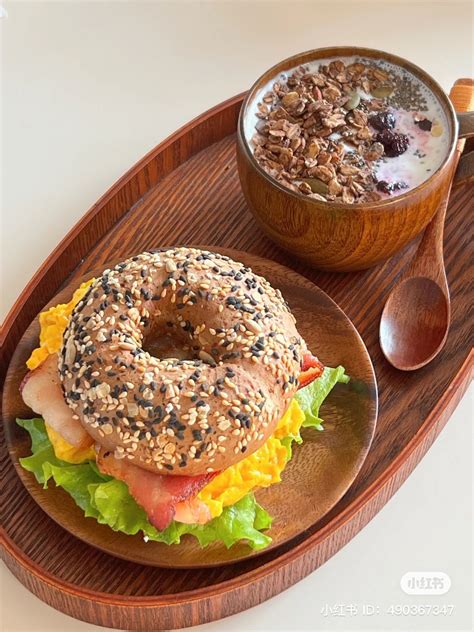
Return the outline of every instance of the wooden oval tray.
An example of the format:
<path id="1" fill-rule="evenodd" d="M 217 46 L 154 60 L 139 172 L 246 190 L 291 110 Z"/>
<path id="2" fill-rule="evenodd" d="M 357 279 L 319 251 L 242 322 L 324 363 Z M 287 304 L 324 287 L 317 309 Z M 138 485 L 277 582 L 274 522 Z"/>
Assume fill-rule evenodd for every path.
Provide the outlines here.
<path id="1" fill-rule="evenodd" d="M 397 275 L 414 254 L 414 244 L 384 265 L 369 271 L 347 274 L 317 272 L 293 260 L 264 237 L 244 204 L 235 163 L 235 132 L 242 96 L 238 96 L 203 114 L 149 153 L 105 194 L 51 254 L 17 301 L 2 330 L 2 381 L 13 352 L 31 321 L 65 283 L 132 251 L 180 243 L 201 243 L 238 249 L 278 261 L 305 275 L 334 299 L 357 326 L 374 362 L 380 394 L 380 414 L 372 447 L 356 481 L 342 499 L 322 520 L 296 539 L 256 558 L 211 569 L 159 569 L 123 561 L 91 548 L 59 527 L 40 510 L 20 481 L 9 458 L 4 439 L 0 434 L 2 546 L 2 555 L 12 572 L 37 596 L 67 614 L 92 623 L 129 630 L 165 629 L 189 626 L 223 617 L 260 603 L 303 578 L 341 548 L 377 513 L 412 471 L 441 430 L 469 382 L 472 370 L 470 326 L 465 314 L 472 298 L 469 294 L 469 218 L 473 208 L 472 192 L 466 187 L 457 189 L 452 198 L 446 224 L 445 245 L 447 272 L 452 294 L 452 325 L 445 349 L 429 366 L 409 375 L 395 370 L 384 360 L 378 344 L 378 324 L 383 304 Z"/>

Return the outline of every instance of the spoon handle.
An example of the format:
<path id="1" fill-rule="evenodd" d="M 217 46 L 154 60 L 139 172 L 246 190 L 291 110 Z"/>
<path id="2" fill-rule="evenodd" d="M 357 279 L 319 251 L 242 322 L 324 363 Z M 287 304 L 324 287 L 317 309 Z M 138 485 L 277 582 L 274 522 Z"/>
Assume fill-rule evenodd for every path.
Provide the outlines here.
<path id="1" fill-rule="evenodd" d="M 473 92 L 474 80 L 471 78 L 459 78 L 454 84 L 449 96 L 452 103 L 456 111 L 460 113 L 464 112 L 468 112 L 474 109 Z"/>
<path id="2" fill-rule="evenodd" d="M 458 113 L 459 133 L 459 138 L 470 138 L 474 137 L 474 112 L 470 111 L 468 112 Z"/>
<path id="3" fill-rule="evenodd" d="M 451 90 L 449 97 L 456 111 L 460 114 L 466 113 L 471 114 L 474 109 L 474 79 L 464 78 L 456 81 Z M 465 137 L 458 140 L 457 147 L 458 156 L 463 152 L 466 140 Z"/>
<path id="4" fill-rule="evenodd" d="M 440 204 L 435 216 L 425 230 L 424 234 L 417 251 L 416 255 L 404 276 L 425 276 L 438 282 L 448 296 L 449 292 L 446 279 L 443 256 L 443 240 L 445 217 L 449 199 L 450 188 Z M 474 109 L 474 81 L 470 79 L 458 79 L 450 91 L 450 98 L 457 112 L 467 112 Z M 464 148 L 465 138 L 458 140 L 452 163 L 452 172 L 454 176 L 459 159 Z"/>
<path id="5" fill-rule="evenodd" d="M 453 182 L 453 187 L 469 183 L 474 180 L 474 150 L 462 155 L 459 160 L 458 165 L 455 176 Z"/>

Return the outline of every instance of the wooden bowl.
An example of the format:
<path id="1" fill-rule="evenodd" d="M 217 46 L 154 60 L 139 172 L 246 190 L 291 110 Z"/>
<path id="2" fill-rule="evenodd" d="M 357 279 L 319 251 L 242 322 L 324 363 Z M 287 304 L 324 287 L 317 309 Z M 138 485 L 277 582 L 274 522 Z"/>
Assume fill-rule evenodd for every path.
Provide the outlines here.
<path id="1" fill-rule="evenodd" d="M 332 47 L 313 50 L 288 58 L 271 68 L 259 78 L 248 93 L 240 113 L 237 136 L 237 152 L 240 180 L 247 203 L 264 232 L 281 247 L 316 267 L 329 270 L 346 271 L 365 269 L 389 258 L 421 232 L 430 221 L 443 198 L 448 195 L 454 168 L 453 159 L 458 127 L 455 112 L 449 99 L 438 84 L 423 70 L 403 58 L 377 50 L 351 47 Z M 449 146 L 444 162 L 429 178 L 416 187 L 400 195 L 374 203 L 348 204 L 318 201 L 289 190 L 266 173 L 256 161 L 245 137 L 245 123 L 250 107 L 263 87 L 282 73 L 309 62 L 330 57 L 348 57 L 353 55 L 378 60 L 384 60 L 407 70 L 427 85 L 438 100 L 448 120 Z"/>

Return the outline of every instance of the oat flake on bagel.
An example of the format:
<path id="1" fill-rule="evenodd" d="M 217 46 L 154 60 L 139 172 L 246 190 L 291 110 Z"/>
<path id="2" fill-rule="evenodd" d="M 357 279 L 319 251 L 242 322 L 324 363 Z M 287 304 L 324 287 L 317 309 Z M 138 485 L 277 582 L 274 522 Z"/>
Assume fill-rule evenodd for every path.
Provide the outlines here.
<path id="1" fill-rule="evenodd" d="M 66 400 L 91 435 L 117 458 L 126 458 L 143 468 L 164 474 L 195 475 L 227 468 L 260 447 L 272 433 L 298 388 L 298 378 L 306 345 L 296 330 L 295 321 L 279 291 L 243 264 L 219 254 L 188 248 L 173 249 L 143 253 L 119 264 L 99 277 L 73 311 L 65 333 L 59 359 L 59 369 Z M 170 336 L 188 359 L 154 357 L 142 347 L 149 335 Z"/>

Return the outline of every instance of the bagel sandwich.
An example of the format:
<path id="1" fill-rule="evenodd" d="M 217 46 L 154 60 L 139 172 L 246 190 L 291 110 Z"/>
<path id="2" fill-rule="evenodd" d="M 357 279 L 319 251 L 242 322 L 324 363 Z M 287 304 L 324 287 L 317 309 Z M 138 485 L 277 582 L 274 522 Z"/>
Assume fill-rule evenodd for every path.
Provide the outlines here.
<path id="1" fill-rule="evenodd" d="M 342 367 L 325 368 L 309 350 L 297 330 L 295 320 L 281 293 L 243 264 L 222 255 L 191 248 L 175 248 L 141 253 L 79 286 L 67 304 L 57 305 L 40 314 L 39 344 L 26 363 L 29 370 L 21 385 L 22 400 L 40 417 L 16 422 L 31 434 L 33 455 L 21 459 L 21 465 L 46 487 L 51 480 L 71 496 L 87 516 L 126 534 L 141 534 L 145 540 L 177 545 L 186 533 L 195 537 L 202 546 L 219 540 L 229 547 L 242 540 L 255 550 L 266 547 L 272 540 L 264 531 L 270 527 L 272 518 L 256 501 L 254 491 L 279 482 L 292 453 L 292 444 L 302 442 L 301 428 L 323 429 L 318 409 L 336 383 L 349 381 Z"/>

